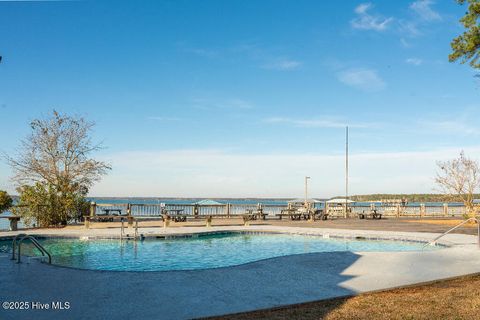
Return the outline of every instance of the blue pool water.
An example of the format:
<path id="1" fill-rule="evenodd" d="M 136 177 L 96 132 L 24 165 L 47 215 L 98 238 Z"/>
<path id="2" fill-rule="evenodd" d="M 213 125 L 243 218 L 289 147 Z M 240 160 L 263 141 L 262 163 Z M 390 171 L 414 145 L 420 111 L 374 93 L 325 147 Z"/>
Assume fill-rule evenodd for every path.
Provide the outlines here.
<path id="1" fill-rule="evenodd" d="M 423 249 L 423 243 L 400 241 L 322 238 L 317 236 L 273 234 L 225 233 L 227 234 L 204 235 L 194 238 L 156 239 L 147 239 L 140 241 L 101 240 L 61 239 L 55 238 L 39 239 L 42 245 L 52 254 L 53 264 L 84 269 L 126 271 L 149 271 L 190 270 L 232 266 L 269 258 L 304 253 L 350 251 L 357 252 L 374 251 L 378 252 L 419 251 Z M 21 254 L 34 255 L 38 254 L 30 244 L 23 244 Z M 0 252 L 11 252 L 11 241 L 0 241 Z M 428 246 L 425 250 L 433 250 L 436 248 Z"/>

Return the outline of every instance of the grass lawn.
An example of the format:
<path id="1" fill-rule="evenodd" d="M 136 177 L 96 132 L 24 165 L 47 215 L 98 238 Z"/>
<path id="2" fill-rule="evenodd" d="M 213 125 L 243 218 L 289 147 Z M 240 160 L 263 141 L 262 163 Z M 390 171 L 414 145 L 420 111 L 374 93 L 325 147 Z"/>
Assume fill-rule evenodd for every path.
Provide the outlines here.
<path id="1" fill-rule="evenodd" d="M 430 284 L 373 293 L 362 294 L 358 296 L 347 298 L 338 298 L 273 309 L 225 316 L 210 319 L 236 319 L 240 320 L 253 319 L 326 319 L 330 320 L 349 319 L 472 319 L 480 319 L 480 275 L 475 275 L 437 282 Z"/>

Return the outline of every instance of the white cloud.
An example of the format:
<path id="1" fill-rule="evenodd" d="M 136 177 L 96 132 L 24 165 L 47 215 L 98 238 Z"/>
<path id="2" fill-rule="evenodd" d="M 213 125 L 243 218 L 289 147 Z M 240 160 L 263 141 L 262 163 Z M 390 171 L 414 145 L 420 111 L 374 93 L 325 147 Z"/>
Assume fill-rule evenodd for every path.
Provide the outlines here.
<path id="1" fill-rule="evenodd" d="M 302 64 L 302 62 L 296 60 L 286 59 L 278 59 L 270 63 L 264 65 L 263 68 L 284 71 L 289 71 L 298 69 Z"/>
<path id="2" fill-rule="evenodd" d="M 272 117 L 264 120 L 265 122 L 270 123 L 276 123 L 289 124 L 293 126 L 299 127 L 310 128 L 344 128 L 348 125 L 349 127 L 364 128 L 371 126 L 367 124 L 359 124 L 355 123 L 353 124 L 346 122 L 339 121 L 330 119 L 297 119 L 282 117 Z"/>
<path id="3" fill-rule="evenodd" d="M 221 52 L 217 49 L 211 48 L 206 48 L 191 46 L 189 43 L 182 41 L 176 43 L 177 48 L 182 51 L 188 53 L 196 55 L 205 58 L 217 58 L 221 56 Z"/>
<path id="4" fill-rule="evenodd" d="M 254 108 L 253 104 L 245 100 L 236 98 L 228 99 L 215 99 L 201 98 L 197 98 L 192 100 L 194 108 L 203 110 L 226 109 L 252 109 Z"/>
<path id="5" fill-rule="evenodd" d="M 422 64 L 423 64 L 423 60 L 418 58 L 409 58 L 404 61 L 408 64 L 409 64 L 413 65 L 418 66 Z"/>
<path id="6" fill-rule="evenodd" d="M 401 45 L 406 48 L 410 47 L 411 46 L 409 42 L 404 38 L 401 38 L 400 41 Z"/>
<path id="7" fill-rule="evenodd" d="M 477 126 L 469 124 L 467 119 L 453 119 L 451 120 L 427 121 L 423 121 L 419 123 L 422 128 L 432 133 L 439 134 L 439 133 L 464 136 L 480 136 L 480 130 Z"/>
<path id="8" fill-rule="evenodd" d="M 368 9 L 372 7 L 372 4 L 370 3 L 365 3 L 358 5 L 354 10 L 354 12 L 360 15 L 362 14 L 366 14 Z"/>
<path id="9" fill-rule="evenodd" d="M 423 20 L 426 21 L 437 21 L 442 20 L 442 18 L 440 14 L 436 11 L 431 8 L 431 6 L 434 2 L 430 0 L 420 0 L 412 3 L 409 7 L 412 10 Z"/>
<path id="10" fill-rule="evenodd" d="M 413 37 L 417 37 L 423 34 L 422 33 L 418 28 L 418 26 L 417 22 L 413 21 L 404 20 L 400 20 L 399 22 L 398 20 L 398 29 L 400 33 L 404 36 Z"/>
<path id="11" fill-rule="evenodd" d="M 352 27 L 356 29 L 364 30 L 385 31 L 389 25 L 393 21 L 393 17 L 385 18 L 379 15 L 373 15 L 368 12 L 374 6 L 370 3 L 364 3 L 357 6 L 354 11 L 358 16 L 350 21 Z"/>
<path id="12" fill-rule="evenodd" d="M 324 155 L 325 150 L 320 150 L 316 153 L 268 154 L 235 154 L 217 150 L 172 150 L 170 151 L 142 151 L 111 154 L 104 160 L 112 161 L 113 169 L 109 175 L 92 189 L 92 195 L 101 196 L 153 196 L 198 197 L 300 197 L 303 191 L 303 177 L 307 175 L 312 177 L 310 188 L 313 197 L 329 197 L 342 194 L 344 189 L 343 181 L 344 169 L 344 155 Z M 436 161 L 450 159 L 456 157 L 462 148 L 460 147 L 418 152 L 370 153 L 350 154 L 350 189 L 352 194 L 379 193 L 414 193 L 431 192 L 434 187 L 433 179 L 436 169 Z M 480 147 L 464 148 L 467 155 L 475 159 L 480 158 Z"/>
<path id="13" fill-rule="evenodd" d="M 422 35 L 423 33 L 421 29 L 424 29 L 426 25 L 432 22 L 443 20 L 439 13 L 433 10 L 430 6 L 435 2 L 428 0 L 420 0 L 412 3 L 408 8 L 414 13 L 414 17 L 412 19 L 408 19 L 398 20 L 398 31 L 405 37 L 417 37 Z"/>
<path id="14" fill-rule="evenodd" d="M 384 89 L 386 85 L 382 78 L 379 76 L 375 70 L 364 68 L 358 69 L 351 69 L 347 70 L 337 73 L 338 80 L 347 85 L 366 91 L 378 91 Z"/>

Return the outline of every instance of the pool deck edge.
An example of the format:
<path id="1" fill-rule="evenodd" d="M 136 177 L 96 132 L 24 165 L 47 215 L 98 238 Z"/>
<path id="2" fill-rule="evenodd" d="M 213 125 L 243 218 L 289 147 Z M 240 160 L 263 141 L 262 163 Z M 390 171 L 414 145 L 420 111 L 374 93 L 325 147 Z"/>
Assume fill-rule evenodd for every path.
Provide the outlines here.
<path id="1" fill-rule="evenodd" d="M 0 297 L 2 301 L 71 301 L 72 307 L 68 310 L 0 310 L 0 319 L 61 319 L 67 317 L 71 319 L 106 319 L 153 318 L 182 319 L 211 316 L 262 309 L 400 287 L 476 273 L 480 272 L 480 252 L 475 235 L 449 234 L 444 239 L 451 246 L 440 250 L 418 252 L 339 252 L 304 254 L 274 258 L 237 266 L 215 269 L 161 272 L 99 272 L 55 267 L 33 260 L 27 260 L 19 265 L 10 260 L 6 254 L 0 255 L 0 283 L 8 290 L 2 290 Z M 293 233 L 303 234 L 353 236 L 405 238 L 426 241 L 434 239 L 437 233 L 422 233 L 266 226 L 194 228 L 171 228 L 163 230 L 156 228 L 142 228 L 141 231 L 151 236 L 156 234 L 169 235 L 198 232 L 247 231 Z M 57 232 L 64 229 L 31 230 L 27 233 L 45 236 L 84 236 L 99 237 L 120 235 L 118 230 L 79 232 Z"/>

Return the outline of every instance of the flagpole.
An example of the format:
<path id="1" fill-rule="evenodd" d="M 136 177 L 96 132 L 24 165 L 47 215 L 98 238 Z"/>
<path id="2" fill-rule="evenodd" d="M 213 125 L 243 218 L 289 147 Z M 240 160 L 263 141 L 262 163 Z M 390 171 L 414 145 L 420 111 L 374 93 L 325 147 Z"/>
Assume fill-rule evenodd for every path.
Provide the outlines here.
<path id="1" fill-rule="evenodd" d="M 348 216 L 348 179 L 349 171 L 348 173 L 349 168 L 348 157 L 348 146 L 349 148 L 348 141 L 348 126 L 346 126 L 346 141 L 345 160 L 345 218 L 349 217 Z"/>

